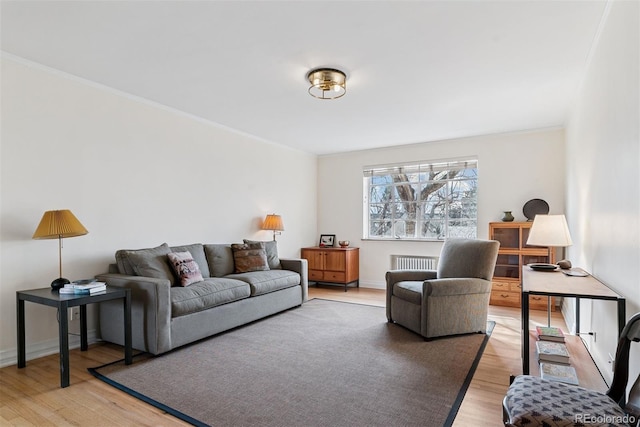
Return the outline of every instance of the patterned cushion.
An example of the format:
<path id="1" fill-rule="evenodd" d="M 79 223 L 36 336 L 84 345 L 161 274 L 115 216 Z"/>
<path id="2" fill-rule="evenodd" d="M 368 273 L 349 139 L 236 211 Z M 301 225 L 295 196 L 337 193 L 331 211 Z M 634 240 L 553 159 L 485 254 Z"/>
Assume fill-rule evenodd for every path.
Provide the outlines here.
<path id="1" fill-rule="evenodd" d="M 192 284 L 204 280 L 198 265 L 189 251 L 183 252 L 172 252 L 167 255 L 174 271 L 179 279 L 181 286 L 188 286 Z"/>
<path id="2" fill-rule="evenodd" d="M 204 245 L 199 243 L 194 243 L 194 244 L 175 246 L 170 247 L 170 252 L 190 252 L 193 257 L 194 261 L 197 263 L 203 278 L 210 278 L 210 273 L 206 256 L 205 254 Z"/>
<path id="3" fill-rule="evenodd" d="M 247 239 L 243 239 L 244 244 L 259 243 L 263 243 L 264 245 L 268 263 L 270 270 L 277 269 L 281 269 L 281 265 L 280 260 L 278 254 L 277 245 L 277 241 L 263 241 L 265 242 L 251 240 Z"/>
<path id="4" fill-rule="evenodd" d="M 602 393 L 576 386 L 539 378 L 534 376 L 522 375 L 516 378 L 508 390 L 504 402 L 505 409 L 508 413 L 510 425 L 518 427 L 532 427 L 536 426 L 551 427 L 576 427 L 580 426 L 599 427 L 627 426 L 625 414 L 618 404 Z"/>
<path id="5" fill-rule="evenodd" d="M 232 244 L 231 247 L 233 254 L 235 266 L 234 273 L 243 273 L 253 271 L 260 271 L 269 270 L 266 254 L 263 243 L 251 243 L 247 244 Z"/>

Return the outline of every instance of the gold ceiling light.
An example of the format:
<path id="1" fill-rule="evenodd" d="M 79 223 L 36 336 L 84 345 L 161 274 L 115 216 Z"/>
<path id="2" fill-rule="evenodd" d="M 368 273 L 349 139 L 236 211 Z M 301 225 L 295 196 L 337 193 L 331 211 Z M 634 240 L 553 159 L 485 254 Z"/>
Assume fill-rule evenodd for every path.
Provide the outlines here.
<path id="1" fill-rule="evenodd" d="M 311 71 L 307 74 L 307 78 L 311 85 L 308 90 L 309 94 L 316 98 L 323 99 L 334 99 L 342 97 L 346 92 L 346 77 L 345 73 L 339 70 L 330 68 L 319 68 Z"/>

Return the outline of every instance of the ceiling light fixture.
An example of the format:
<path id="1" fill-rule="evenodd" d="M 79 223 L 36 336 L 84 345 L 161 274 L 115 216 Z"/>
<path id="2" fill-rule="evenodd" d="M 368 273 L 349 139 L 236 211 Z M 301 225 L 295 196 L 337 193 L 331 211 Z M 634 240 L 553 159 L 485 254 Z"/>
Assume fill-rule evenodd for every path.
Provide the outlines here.
<path id="1" fill-rule="evenodd" d="M 307 78 L 311 85 L 308 90 L 309 94 L 318 99 L 334 99 L 342 97 L 346 92 L 346 77 L 345 73 L 339 70 L 330 68 L 319 68 L 311 71 L 307 74 Z"/>

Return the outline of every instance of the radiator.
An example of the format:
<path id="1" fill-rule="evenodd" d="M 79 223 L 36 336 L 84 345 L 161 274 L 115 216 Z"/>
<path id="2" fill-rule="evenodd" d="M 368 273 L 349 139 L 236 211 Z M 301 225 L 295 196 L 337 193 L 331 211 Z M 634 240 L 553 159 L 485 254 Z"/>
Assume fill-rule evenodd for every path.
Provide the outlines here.
<path id="1" fill-rule="evenodd" d="M 437 267 L 438 257 L 429 256 L 407 255 L 391 255 L 391 269 L 396 270 L 404 269 L 421 270 L 435 270 Z"/>

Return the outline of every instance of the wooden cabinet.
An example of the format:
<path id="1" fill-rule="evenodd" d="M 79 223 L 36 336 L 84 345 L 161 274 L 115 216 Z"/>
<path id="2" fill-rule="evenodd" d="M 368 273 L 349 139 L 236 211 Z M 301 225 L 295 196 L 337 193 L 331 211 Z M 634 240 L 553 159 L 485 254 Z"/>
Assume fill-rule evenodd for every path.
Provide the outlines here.
<path id="1" fill-rule="evenodd" d="M 503 306 L 520 307 L 521 303 L 522 280 L 521 275 L 523 266 L 532 263 L 555 263 L 555 248 L 532 246 L 526 244 L 530 230 L 532 222 L 491 222 L 489 226 L 489 239 L 500 241 L 500 247 L 492 284 L 490 304 Z M 529 304 L 531 309 L 547 310 L 547 296 L 530 296 Z M 551 309 L 555 311 L 555 302 L 552 296 Z"/>
<path id="2" fill-rule="evenodd" d="M 359 284 L 359 248 L 335 248 L 312 247 L 301 249 L 301 258 L 308 260 L 308 277 L 310 282 L 340 284 L 344 285 L 346 292 L 348 284 L 355 283 L 358 288 Z"/>

